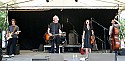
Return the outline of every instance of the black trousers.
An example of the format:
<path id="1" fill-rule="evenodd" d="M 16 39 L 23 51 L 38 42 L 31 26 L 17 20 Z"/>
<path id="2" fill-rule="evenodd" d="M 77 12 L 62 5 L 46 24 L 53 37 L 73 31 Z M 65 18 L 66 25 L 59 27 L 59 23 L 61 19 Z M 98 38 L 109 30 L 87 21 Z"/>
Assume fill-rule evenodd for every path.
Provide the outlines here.
<path id="1" fill-rule="evenodd" d="M 10 38 L 12 39 L 8 40 L 7 51 L 7 55 L 10 55 L 15 54 L 16 48 L 17 38 Z"/>
<path id="2" fill-rule="evenodd" d="M 56 37 L 52 40 L 51 41 L 51 52 L 53 53 L 54 52 L 58 53 L 59 51 L 60 38 L 60 36 L 54 36 Z M 55 47 L 54 49 L 54 44 L 56 44 L 56 51 L 54 51 Z"/>

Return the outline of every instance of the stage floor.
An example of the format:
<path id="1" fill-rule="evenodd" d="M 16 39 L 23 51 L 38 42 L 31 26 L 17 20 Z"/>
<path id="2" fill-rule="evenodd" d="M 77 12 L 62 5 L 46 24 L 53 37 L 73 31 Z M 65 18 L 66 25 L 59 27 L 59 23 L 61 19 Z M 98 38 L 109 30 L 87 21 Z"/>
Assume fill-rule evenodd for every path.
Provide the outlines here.
<path id="1" fill-rule="evenodd" d="M 32 61 L 32 59 L 44 59 L 50 58 L 51 55 L 56 57 L 57 59 L 60 55 L 61 58 L 62 56 L 65 61 L 73 61 L 73 56 L 76 57 L 76 56 L 78 57 L 74 59 L 77 59 L 74 61 L 82 61 L 79 59 L 86 56 L 84 55 L 79 54 L 81 53 L 71 53 L 71 52 L 56 54 L 58 53 L 47 53 L 40 51 L 42 52 L 38 51 L 24 50 L 20 50 L 20 54 L 19 55 L 15 55 L 15 57 L 7 58 L 6 59 L 3 54 L 3 58 L 2 61 Z M 117 56 L 117 61 L 124 61 L 125 60 L 125 56 Z M 102 52 L 94 52 L 92 53 L 97 53 L 97 54 Z M 44 61 L 46 60 L 42 60 Z M 101 61 L 101 60 L 100 59 L 100 61 Z"/>

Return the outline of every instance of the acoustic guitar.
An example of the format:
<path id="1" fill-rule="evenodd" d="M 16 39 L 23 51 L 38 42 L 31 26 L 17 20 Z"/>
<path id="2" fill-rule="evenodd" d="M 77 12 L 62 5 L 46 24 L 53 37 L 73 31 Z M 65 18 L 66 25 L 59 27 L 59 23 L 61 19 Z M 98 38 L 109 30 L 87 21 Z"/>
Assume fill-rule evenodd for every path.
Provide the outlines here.
<path id="1" fill-rule="evenodd" d="M 47 33 L 45 33 L 44 37 L 45 35 L 45 39 L 47 42 L 54 39 L 56 37 L 54 36 L 63 35 L 61 34 L 55 34 L 51 36 Z"/>

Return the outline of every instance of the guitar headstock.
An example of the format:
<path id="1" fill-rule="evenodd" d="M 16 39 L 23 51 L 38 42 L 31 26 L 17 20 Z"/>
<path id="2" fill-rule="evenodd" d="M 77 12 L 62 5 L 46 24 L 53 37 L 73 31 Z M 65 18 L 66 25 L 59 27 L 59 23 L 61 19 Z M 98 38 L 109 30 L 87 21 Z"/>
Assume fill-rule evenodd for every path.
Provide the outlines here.
<path id="1" fill-rule="evenodd" d="M 19 33 L 22 31 L 17 31 Z"/>

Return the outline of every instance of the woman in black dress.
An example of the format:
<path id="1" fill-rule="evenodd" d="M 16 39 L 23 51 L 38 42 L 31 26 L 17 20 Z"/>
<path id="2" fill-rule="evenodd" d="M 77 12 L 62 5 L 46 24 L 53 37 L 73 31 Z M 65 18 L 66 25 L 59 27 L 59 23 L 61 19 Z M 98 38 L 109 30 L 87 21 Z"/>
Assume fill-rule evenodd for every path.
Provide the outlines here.
<path id="1" fill-rule="evenodd" d="M 88 54 L 91 53 L 92 44 L 91 43 L 91 35 L 94 35 L 93 27 L 90 21 L 91 20 L 86 20 L 84 23 L 83 34 L 82 39 L 82 43 L 84 43 L 84 46 L 86 54 L 86 58 L 88 58 Z"/>

